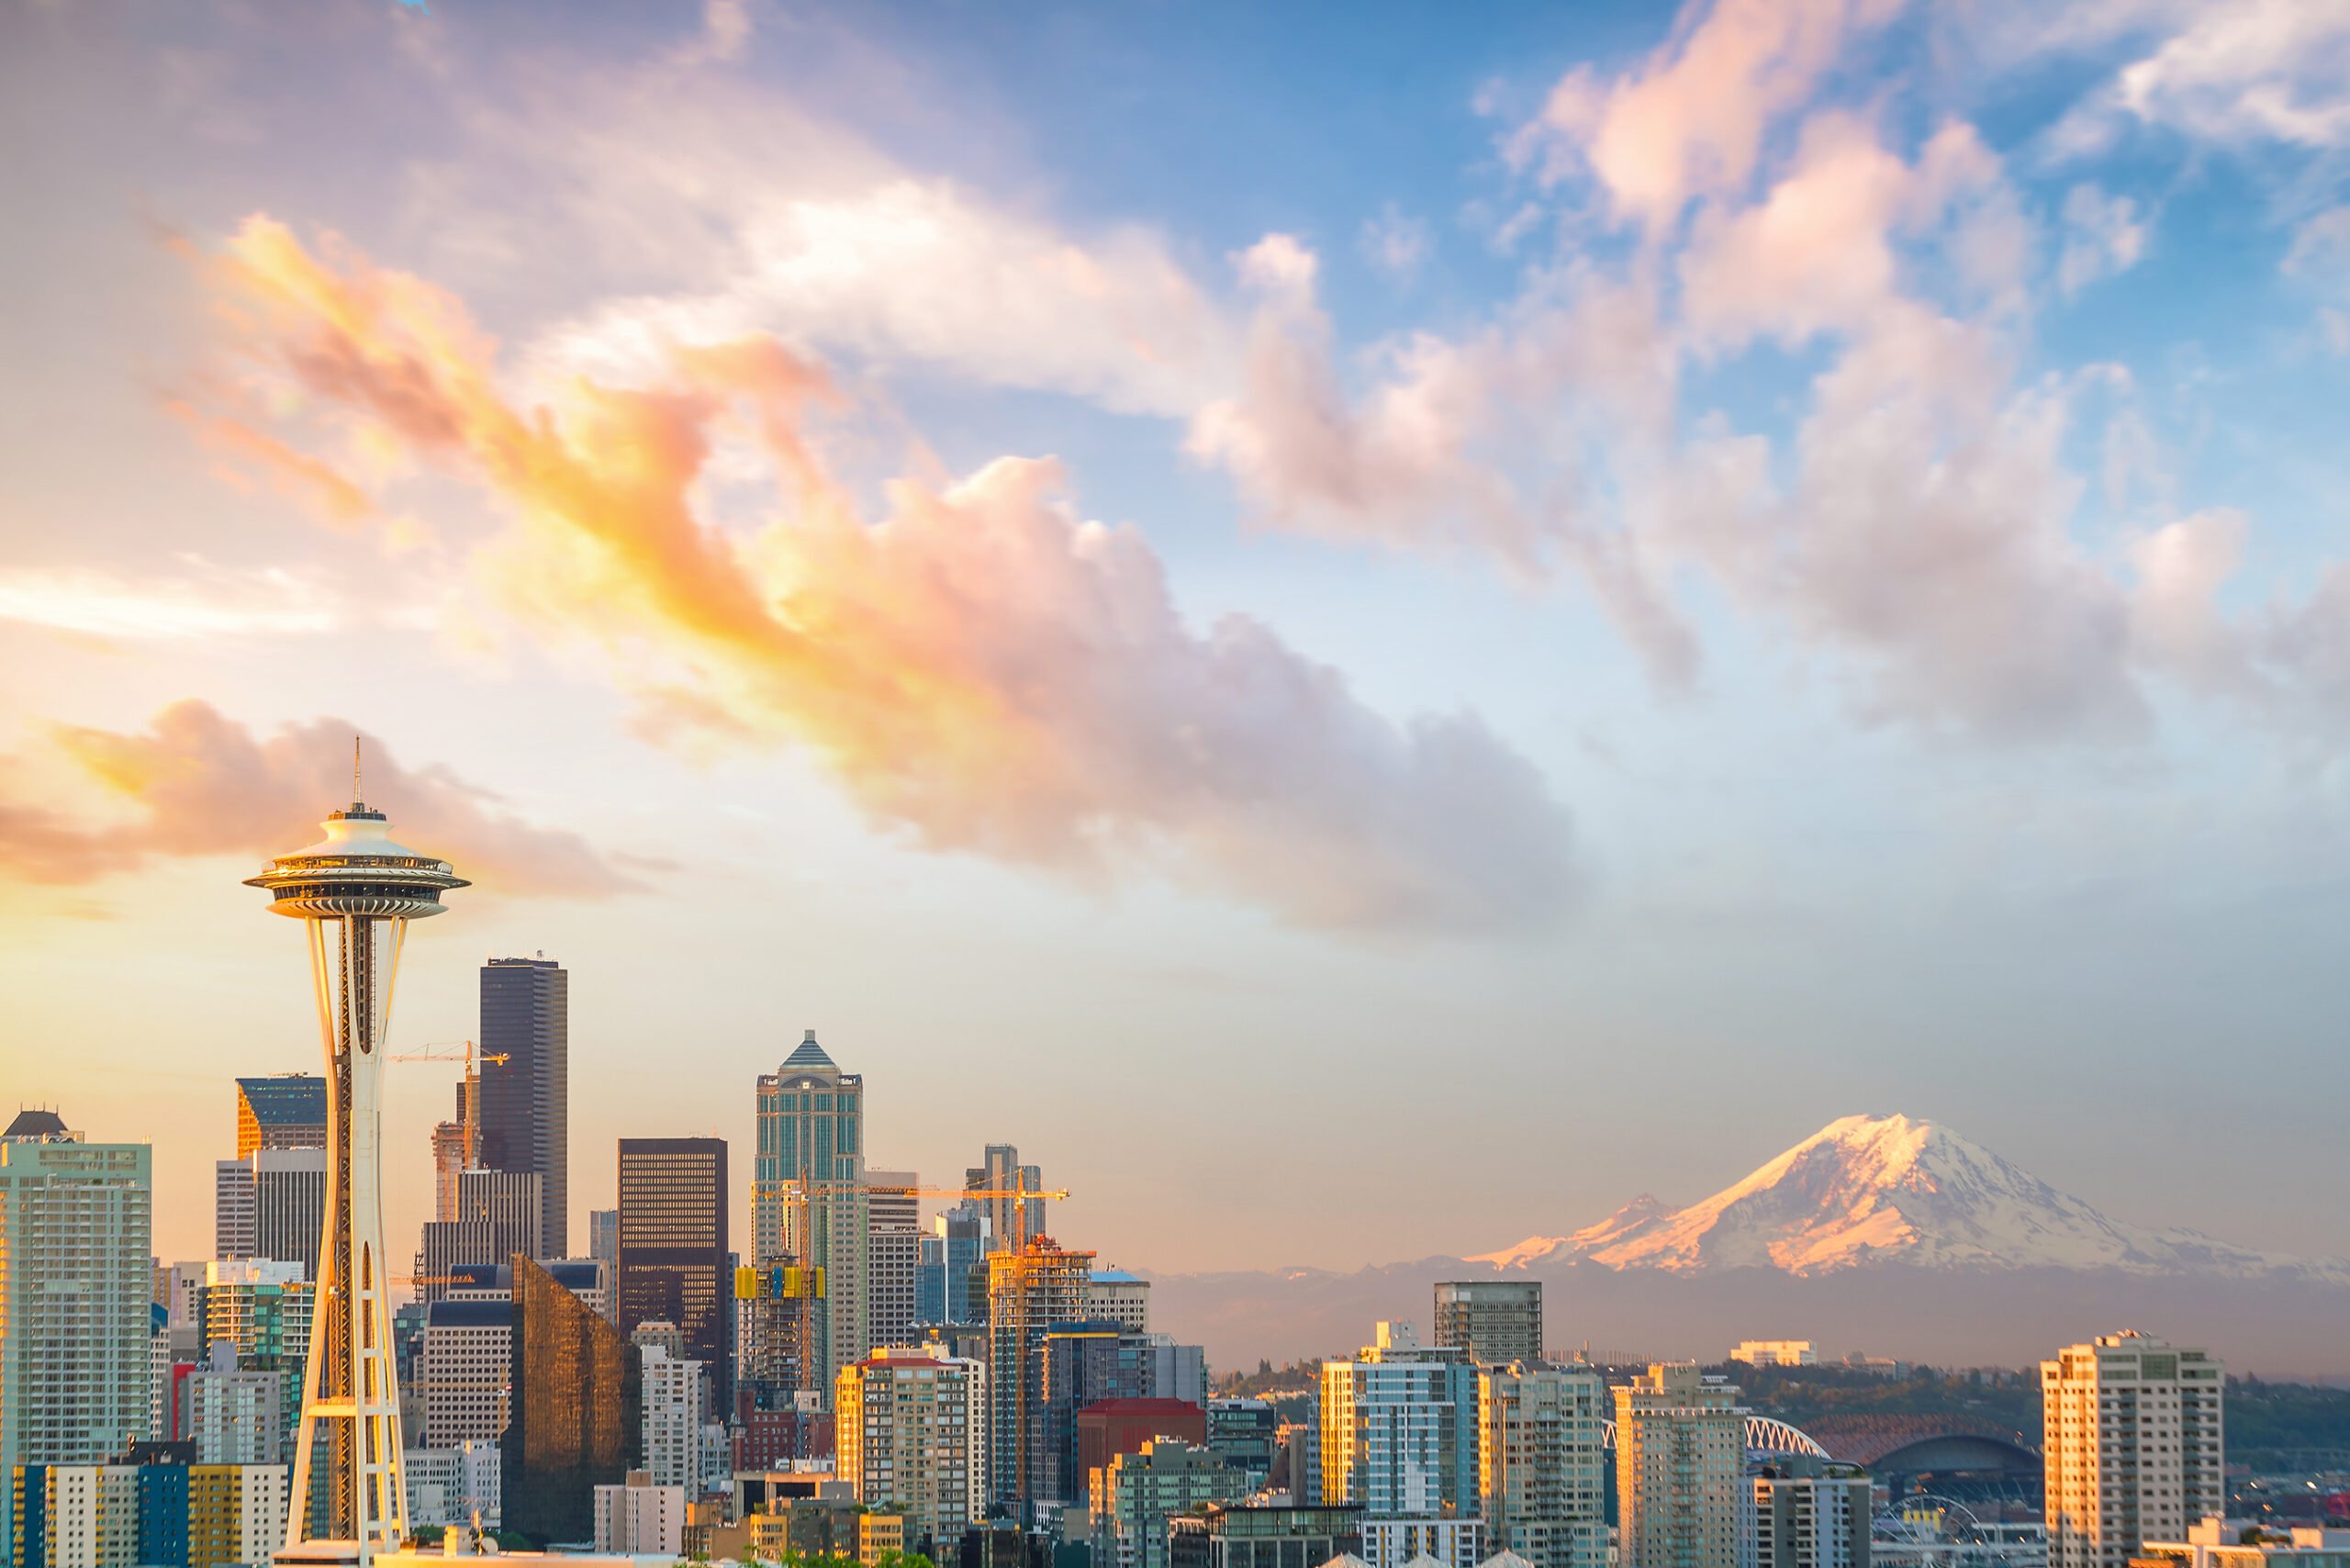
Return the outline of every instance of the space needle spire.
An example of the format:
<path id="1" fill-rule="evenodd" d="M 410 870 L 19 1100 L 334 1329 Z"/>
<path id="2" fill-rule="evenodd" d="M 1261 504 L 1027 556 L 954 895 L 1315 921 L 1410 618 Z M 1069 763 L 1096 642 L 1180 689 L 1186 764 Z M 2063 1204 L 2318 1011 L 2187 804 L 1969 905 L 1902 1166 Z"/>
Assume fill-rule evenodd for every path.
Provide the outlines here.
<path id="1" fill-rule="evenodd" d="M 273 913 L 305 921 L 328 1077 L 330 1182 L 319 1255 L 285 1545 L 274 1557 L 280 1564 L 368 1564 L 377 1553 L 400 1550 L 407 1531 L 400 1424 L 382 1216 L 380 1075 L 397 967 L 408 922 L 442 913 L 441 893 L 470 885 L 445 862 L 393 842 L 386 814 L 366 805 L 360 792 L 360 749 L 354 736 L 352 802 L 326 818 L 319 842 L 279 857 L 246 884 L 271 891 Z"/>

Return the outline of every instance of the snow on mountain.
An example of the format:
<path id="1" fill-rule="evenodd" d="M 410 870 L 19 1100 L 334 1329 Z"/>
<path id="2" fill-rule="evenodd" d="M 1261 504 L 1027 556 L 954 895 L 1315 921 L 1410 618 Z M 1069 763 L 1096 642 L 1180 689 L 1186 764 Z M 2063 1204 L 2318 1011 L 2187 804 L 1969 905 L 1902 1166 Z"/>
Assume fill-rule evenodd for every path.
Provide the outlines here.
<path id="1" fill-rule="evenodd" d="M 2350 1265 L 2309 1265 L 2225 1245 L 2193 1231 L 2148 1229 L 2117 1222 L 1945 1127 L 1899 1115 L 1841 1118 L 1700 1204 L 1675 1210 L 1645 1194 L 1599 1223 L 1561 1237 L 1532 1237 L 1509 1249 L 1469 1260 L 1504 1270 L 1569 1261 L 1679 1272 L 1763 1266 L 1807 1277 L 1885 1260 L 1929 1269 L 2112 1269 L 2149 1274 L 2202 1273 L 2253 1274 L 2281 1269 L 2350 1278 Z"/>

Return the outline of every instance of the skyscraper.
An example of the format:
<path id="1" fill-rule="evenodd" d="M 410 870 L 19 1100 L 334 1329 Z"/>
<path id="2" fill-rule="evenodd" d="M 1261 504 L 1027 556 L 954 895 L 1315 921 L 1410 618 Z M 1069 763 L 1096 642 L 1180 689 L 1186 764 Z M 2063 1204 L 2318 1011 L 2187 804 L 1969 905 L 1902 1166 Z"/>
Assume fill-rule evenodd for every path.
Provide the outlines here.
<path id="1" fill-rule="evenodd" d="M 1145 1442 L 1137 1452 L 1122 1453 L 1091 1474 L 1089 1503 L 1093 1527 L 1093 1562 L 1102 1568 L 1169 1568 L 1169 1518 L 1190 1514 L 1210 1505 L 1229 1504 L 1245 1495 L 1245 1479 L 1210 1449 L 1177 1439 L 1155 1438 Z"/>
<path id="2" fill-rule="evenodd" d="M 151 1185 L 148 1146 L 86 1143 L 50 1111 L 26 1111 L 0 1133 L 0 1478 L 18 1465 L 77 1465 L 97 1462 L 148 1437 L 151 1400 Z M 14 1543 L 8 1508 L 0 1506 L 0 1549 Z"/>
<path id="3" fill-rule="evenodd" d="M 542 1178 L 541 1257 L 567 1257 L 567 974 L 559 962 L 541 956 L 489 959 L 480 971 L 479 1164 L 493 1170 L 534 1172 Z"/>
<path id="4" fill-rule="evenodd" d="M 1040 1166 L 1020 1164 L 1016 1147 L 1009 1144 L 991 1144 L 984 1147 L 982 1165 L 966 1169 L 965 1189 L 998 1194 L 976 1199 L 988 1219 L 989 1250 L 1019 1250 L 1023 1238 L 1045 1233 L 1044 1203 L 1041 1199 L 1022 1200 L 1008 1193 L 1043 1191 Z"/>
<path id="5" fill-rule="evenodd" d="M 708 1365 L 716 1409 L 732 1409 L 733 1278 L 728 1249 L 726 1143 L 717 1138 L 623 1138 L 619 1143 L 618 1328 L 624 1336 L 649 1320 L 674 1323 L 682 1334 L 686 1356 Z"/>
<path id="6" fill-rule="evenodd" d="M 1114 1321 L 1071 1321 L 1048 1325 L 1043 1342 L 1042 1440 L 1032 1452 L 1027 1495 L 1033 1500 L 1080 1504 L 1088 1495 L 1088 1481 L 1080 1465 L 1078 1421 L 1080 1411 L 1104 1401 L 1147 1400 L 1158 1396 L 1154 1349 L 1147 1336 L 1130 1333 Z"/>
<path id="7" fill-rule="evenodd" d="M 1545 1366 L 1522 1361 L 1482 1369 L 1479 1377 L 1479 1502 L 1492 1549 L 1512 1551 L 1539 1568 L 1605 1568 L 1606 1542 L 1603 1428 L 1612 1407 L 1599 1374 L 1583 1368 Z"/>
<path id="8" fill-rule="evenodd" d="M 1046 1338 L 1051 1326 L 1082 1317 L 1094 1253 L 1064 1250 L 1046 1237 L 1032 1237 L 1024 1251 L 998 1251 L 989 1259 L 990 1501 L 1025 1502 L 1037 1495 L 1033 1485 L 1050 1452 L 1044 1387 Z"/>
<path id="9" fill-rule="evenodd" d="M 617 1292 L 617 1267 L 619 1231 L 618 1209 L 590 1210 L 588 1216 L 590 1248 L 588 1256 L 598 1266 L 606 1316 L 613 1316 Z"/>
<path id="10" fill-rule="evenodd" d="M 442 892 L 469 885 L 442 862 L 391 841 L 386 817 L 360 801 L 355 756 L 353 802 L 330 815 L 319 842 L 278 857 L 247 884 L 271 892 L 273 913 L 303 921 L 328 1066 L 329 1238 L 321 1247 L 314 1294 L 316 1315 L 290 1494 L 295 1501 L 280 1562 L 367 1564 L 377 1551 L 398 1549 L 405 1535 L 405 1490 L 398 1469 L 402 1446 L 389 1304 L 392 1273 L 382 1241 L 380 1074 L 398 958 L 409 921 L 440 913 Z M 311 1478 L 326 1475 L 324 1507 L 313 1506 Z"/>
<path id="11" fill-rule="evenodd" d="M 1372 1528 L 1392 1519 L 1427 1519 L 1474 1513 L 1478 1482 L 1477 1377 L 1462 1351 L 1421 1344 L 1410 1322 L 1379 1323 L 1373 1345 L 1363 1347 L 1352 1361 L 1326 1361 L 1321 1370 L 1316 1441 L 1320 1503 L 1363 1506 L 1366 1551 L 1375 1556 L 1375 1541 L 1395 1539 Z"/>
<path id="12" fill-rule="evenodd" d="M 2188 1526 L 2225 1512 L 2222 1365 L 2202 1350 L 2183 1349 L 2131 1329 L 2063 1349 L 2054 1360 L 2042 1362 L 2044 1504 L 2050 1568 L 2124 1568 L 2148 1540 L 2182 1540 Z"/>
<path id="13" fill-rule="evenodd" d="M 595 1486 L 621 1483 L 635 1462 L 640 1440 L 640 1375 L 637 1350 L 621 1332 L 542 1265 L 518 1257 L 511 1276 L 512 1376 L 509 1422 L 500 1446 L 503 1525 L 539 1541 L 579 1541 L 593 1535 Z"/>
<path id="14" fill-rule="evenodd" d="M 983 1304 L 987 1225 L 978 1200 L 968 1199 L 932 1219 L 931 1234 L 922 1238 L 917 1273 L 916 1322 L 927 1324 L 970 1322 L 971 1279 L 975 1269 L 979 1269 Z"/>
<path id="15" fill-rule="evenodd" d="M 1656 1363 L 1628 1384 L 1614 1387 L 1620 1553 L 1623 1568 L 1737 1568 L 1744 1482 L 1744 1410 L 1736 1387 L 1701 1374 L 1695 1363 Z"/>
<path id="16" fill-rule="evenodd" d="M 754 1261 L 761 1265 L 788 1261 L 824 1271 L 824 1290 L 793 1309 L 803 1314 L 804 1385 L 829 1403 L 839 1367 L 862 1358 L 873 1346 L 868 1328 L 869 1206 L 863 1178 L 863 1090 L 861 1075 L 843 1072 L 822 1048 L 811 1028 L 774 1074 L 761 1075 L 756 1085 L 757 1147 L 754 1174 Z"/>
<path id="17" fill-rule="evenodd" d="M 1435 1344 L 1461 1350 L 1474 1365 L 1494 1365 L 1543 1361 L 1542 1286 L 1539 1281 L 1485 1280 L 1439 1282 L 1434 1285 Z"/>
<path id="18" fill-rule="evenodd" d="M 328 1145 L 327 1081 L 319 1076 L 295 1073 L 237 1080 L 237 1159 L 242 1159 L 260 1148 L 325 1148 Z"/>
<path id="19" fill-rule="evenodd" d="M 916 1316 L 917 1274 L 921 1246 L 919 1181 L 914 1171 L 867 1171 L 867 1238 L 865 1350 L 912 1343 Z"/>

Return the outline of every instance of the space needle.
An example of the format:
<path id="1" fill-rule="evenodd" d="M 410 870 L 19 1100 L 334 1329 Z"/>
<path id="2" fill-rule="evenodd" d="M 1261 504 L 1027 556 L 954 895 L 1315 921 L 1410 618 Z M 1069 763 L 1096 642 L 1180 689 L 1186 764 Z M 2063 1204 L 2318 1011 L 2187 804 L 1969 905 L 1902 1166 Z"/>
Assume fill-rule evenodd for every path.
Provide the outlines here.
<path id="1" fill-rule="evenodd" d="M 325 1210 L 285 1544 L 274 1559 L 280 1564 L 368 1564 L 377 1553 L 401 1551 L 407 1534 L 401 1436 L 382 1218 L 380 1075 L 397 963 L 408 922 L 442 913 L 441 893 L 470 885 L 445 862 L 393 842 L 386 815 L 363 803 L 354 741 L 352 804 L 327 817 L 321 841 L 274 858 L 265 871 L 245 882 L 271 892 L 273 913 L 306 922 L 326 1067 L 331 1182 Z M 313 1478 L 323 1476 L 323 1508 L 314 1506 Z"/>

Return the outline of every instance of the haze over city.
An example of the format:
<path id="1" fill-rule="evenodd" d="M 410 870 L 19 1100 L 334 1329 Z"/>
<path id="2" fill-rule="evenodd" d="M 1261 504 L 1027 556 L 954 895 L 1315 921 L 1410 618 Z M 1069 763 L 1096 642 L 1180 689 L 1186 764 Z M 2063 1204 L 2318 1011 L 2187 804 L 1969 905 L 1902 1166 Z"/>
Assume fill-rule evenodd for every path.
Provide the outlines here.
<path id="1" fill-rule="evenodd" d="M 2341 526 L 2350 400 L 2350 21 L 2339 6 L 1746 4 L 1451 9 L 433 5 L 31 5 L 0 17 L 8 346 L 0 374 L 0 1085 L 103 1142 L 152 1142 L 157 1256 L 206 1258 L 232 1077 L 319 1070 L 298 936 L 241 883 L 348 799 L 351 740 L 364 736 L 366 798 L 474 884 L 408 943 L 393 1048 L 475 1038 L 481 958 L 545 953 L 570 974 L 571 1229 L 613 1204 L 615 1138 L 711 1135 L 751 1148 L 754 1088 L 811 1029 L 867 1089 L 871 1162 L 952 1180 L 988 1141 L 1013 1141 L 1070 1193 L 1053 1224 L 1107 1260 L 1166 1274 L 1468 1258 L 1594 1224 L 1643 1193 L 1691 1205 L 1845 1116 L 1903 1116 L 1964 1135 L 2117 1222 L 2308 1260 L 2350 1258 L 2340 1036 L 2350 595 Z M 432 1209 L 425 1150 L 455 1070 L 389 1066 L 386 1233 L 400 1252 Z"/>

